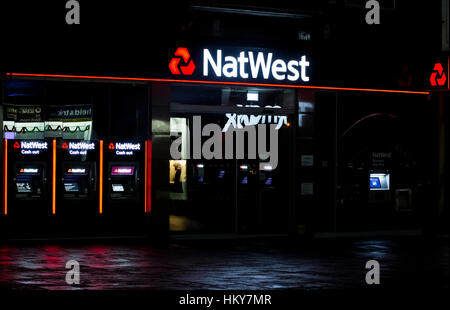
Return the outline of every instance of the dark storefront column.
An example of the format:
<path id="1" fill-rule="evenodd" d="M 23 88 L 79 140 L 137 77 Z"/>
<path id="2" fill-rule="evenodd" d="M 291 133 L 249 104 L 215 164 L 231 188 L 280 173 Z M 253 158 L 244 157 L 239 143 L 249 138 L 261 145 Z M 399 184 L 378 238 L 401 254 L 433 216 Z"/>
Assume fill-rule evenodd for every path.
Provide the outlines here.
<path id="1" fill-rule="evenodd" d="M 315 121 L 318 160 L 317 191 L 317 204 L 312 216 L 314 220 L 314 232 L 336 232 L 337 228 L 336 208 L 337 198 L 337 151 L 337 101 L 336 92 L 316 92 L 315 96 L 316 114 L 316 123 Z"/>
<path id="2" fill-rule="evenodd" d="M 446 154 L 448 151 L 446 148 L 446 139 L 447 141 L 446 132 L 446 126 L 445 121 L 448 116 L 448 112 L 445 108 L 445 104 L 448 104 L 450 96 L 444 92 L 439 93 L 438 110 L 438 115 L 439 155 L 438 180 L 439 184 L 438 191 L 439 189 L 438 198 L 438 215 L 441 232 L 448 233 L 449 231 L 449 212 L 448 197 L 446 197 L 446 188 L 448 188 L 448 175 L 446 175 L 448 171 L 448 166 L 445 162 Z"/>
<path id="3" fill-rule="evenodd" d="M 152 84 L 151 89 L 152 107 L 151 105 L 152 125 L 152 174 L 151 178 L 152 190 L 152 196 L 151 217 L 150 228 L 151 236 L 161 240 L 167 238 L 169 225 L 168 208 L 169 198 L 168 193 L 169 175 L 168 164 L 170 145 L 170 117 L 169 113 L 170 101 L 170 88 L 169 84 Z"/>

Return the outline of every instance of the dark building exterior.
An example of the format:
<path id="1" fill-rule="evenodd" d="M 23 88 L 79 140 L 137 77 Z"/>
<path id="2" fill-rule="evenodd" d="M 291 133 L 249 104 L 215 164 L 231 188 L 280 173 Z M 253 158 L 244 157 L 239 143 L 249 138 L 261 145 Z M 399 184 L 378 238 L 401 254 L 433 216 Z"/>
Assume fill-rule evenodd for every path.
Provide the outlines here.
<path id="1" fill-rule="evenodd" d="M 433 88 L 429 78 L 437 61 L 448 67 L 448 52 L 441 51 L 440 2 L 419 10 L 407 1 L 381 1 L 381 25 L 366 25 L 364 1 L 316 1 L 306 4 L 229 2 L 192 2 L 158 7 L 139 4 L 124 11 L 108 3 L 82 3 L 82 21 L 80 25 L 66 25 L 56 17 L 62 10 L 48 10 L 39 18 L 24 13 L 5 17 L 5 27 L 15 21 L 28 26 L 6 34 L 7 57 L 1 61 L 3 118 L 2 130 L 3 178 L 3 196 L 2 235 L 8 237 L 128 235 L 143 235 L 163 239 L 169 234 L 289 234 L 309 237 L 319 233 L 386 231 L 419 231 L 424 234 L 448 231 L 448 166 L 445 162 L 448 87 Z M 278 140 L 278 163 L 275 169 L 265 159 L 248 157 L 228 159 L 211 159 L 195 156 L 196 120 L 199 115 L 203 124 L 215 123 L 222 129 L 220 144 L 225 145 L 225 128 L 266 124 L 275 124 Z M 36 158 L 14 153 L 14 143 L 19 142 L 18 150 L 25 150 L 23 142 L 44 141 L 47 145 Z M 170 151 L 175 139 L 182 139 L 181 158 L 172 158 Z M 93 145 L 91 151 L 75 144 L 81 142 Z M 31 176 L 24 176 L 20 169 L 30 169 Z M 53 33 L 54 24 L 61 26 L 61 32 Z M 260 69 L 251 68 L 260 59 Z M 200 137 L 201 146 L 208 140 Z M 124 14 L 134 17 L 122 20 Z"/>

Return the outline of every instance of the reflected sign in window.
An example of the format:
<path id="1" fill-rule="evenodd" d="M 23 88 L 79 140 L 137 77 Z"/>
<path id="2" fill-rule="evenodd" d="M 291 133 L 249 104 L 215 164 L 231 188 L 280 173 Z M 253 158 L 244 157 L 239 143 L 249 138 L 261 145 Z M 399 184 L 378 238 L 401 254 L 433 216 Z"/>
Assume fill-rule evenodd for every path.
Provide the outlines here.
<path id="1" fill-rule="evenodd" d="M 370 173 L 370 182 L 369 186 L 370 190 L 389 190 L 390 188 L 390 174 L 388 173 Z"/>

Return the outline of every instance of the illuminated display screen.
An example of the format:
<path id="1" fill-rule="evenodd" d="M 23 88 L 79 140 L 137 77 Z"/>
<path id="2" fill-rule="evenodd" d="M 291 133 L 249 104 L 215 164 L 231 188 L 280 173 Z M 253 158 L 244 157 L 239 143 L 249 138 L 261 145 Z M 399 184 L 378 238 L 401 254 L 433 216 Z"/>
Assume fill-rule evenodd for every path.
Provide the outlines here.
<path id="1" fill-rule="evenodd" d="M 241 181 L 241 184 L 247 184 L 248 183 L 248 179 L 246 175 Z"/>
<path id="2" fill-rule="evenodd" d="M 64 183 L 64 187 L 66 192 L 79 192 L 79 187 L 77 183 Z"/>
<path id="3" fill-rule="evenodd" d="M 377 177 L 371 177 L 370 180 L 370 187 L 373 188 L 381 188 L 381 186 L 380 179 Z"/>
<path id="4" fill-rule="evenodd" d="M 121 184 L 112 184 L 112 191 L 115 192 L 124 192 L 124 186 Z"/>
<path id="5" fill-rule="evenodd" d="M 120 175 L 134 175 L 134 167 L 132 166 L 113 166 L 111 169 L 111 175 L 115 175 L 113 176 Z"/>
<path id="6" fill-rule="evenodd" d="M 271 171 L 272 170 L 272 166 L 270 165 L 266 165 L 262 168 L 266 171 Z"/>
<path id="7" fill-rule="evenodd" d="M 22 167 L 20 168 L 19 168 L 18 172 L 21 174 L 39 174 L 39 168 L 31 167 Z"/>
<path id="8" fill-rule="evenodd" d="M 386 173 L 370 173 L 370 178 L 369 182 L 370 182 L 369 186 L 370 190 L 389 190 L 390 188 L 390 174 Z"/>
<path id="9" fill-rule="evenodd" d="M 272 185 L 272 177 L 268 177 L 270 178 L 267 178 L 266 182 L 265 180 L 265 185 Z"/>
<path id="10" fill-rule="evenodd" d="M 223 179 L 225 175 L 225 170 L 224 169 L 220 169 L 218 174 L 218 178 L 221 179 Z"/>
<path id="11" fill-rule="evenodd" d="M 85 168 L 71 168 L 67 169 L 67 174 L 79 174 L 83 175 L 87 174 L 87 169 Z"/>
<path id="12" fill-rule="evenodd" d="M 28 193 L 32 192 L 32 188 L 30 183 L 24 182 L 19 182 L 21 183 L 16 183 L 17 191 L 20 193 Z"/>

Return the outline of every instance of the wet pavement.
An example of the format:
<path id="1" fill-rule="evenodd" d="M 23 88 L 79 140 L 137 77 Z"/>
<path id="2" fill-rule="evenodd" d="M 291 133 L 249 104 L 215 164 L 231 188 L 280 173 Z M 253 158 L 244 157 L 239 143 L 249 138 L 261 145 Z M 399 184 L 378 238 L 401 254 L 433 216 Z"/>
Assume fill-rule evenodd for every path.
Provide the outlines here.
<path id="1" fill-rule="evenodd" d="M 406 238 L 398 240 L 345 240 L 333 239 L 302 242 L 280 239 L 265 241 L 258 240 L 244 241 L 230 241 L 178 242 L 162 246 L 153 246 L 140 244 L 136 241 L 125 244 L 92 244 L 80 245 L 71 243 L 53 244 L 26 244 L 18 243 L 0 245 L 0 289 L 91 289 L 95 290 L 104 289 L 244 289 L 248 290 L 271 289 L 332 289 L 369 287 L 365 281 L 366 272 L 365 265 L 368 260 L 377 260 L 380 264 L 380 287 L 412 286 L 417 287 L 449 287 L 449 252 L 448 239 L 429 241 L 418 238 Z M 65 265 L 68 260 L 75 260 L 79 262 L 81 284 L 74 286 L 67 285 L 65 281 L 66 273 Z"/>

